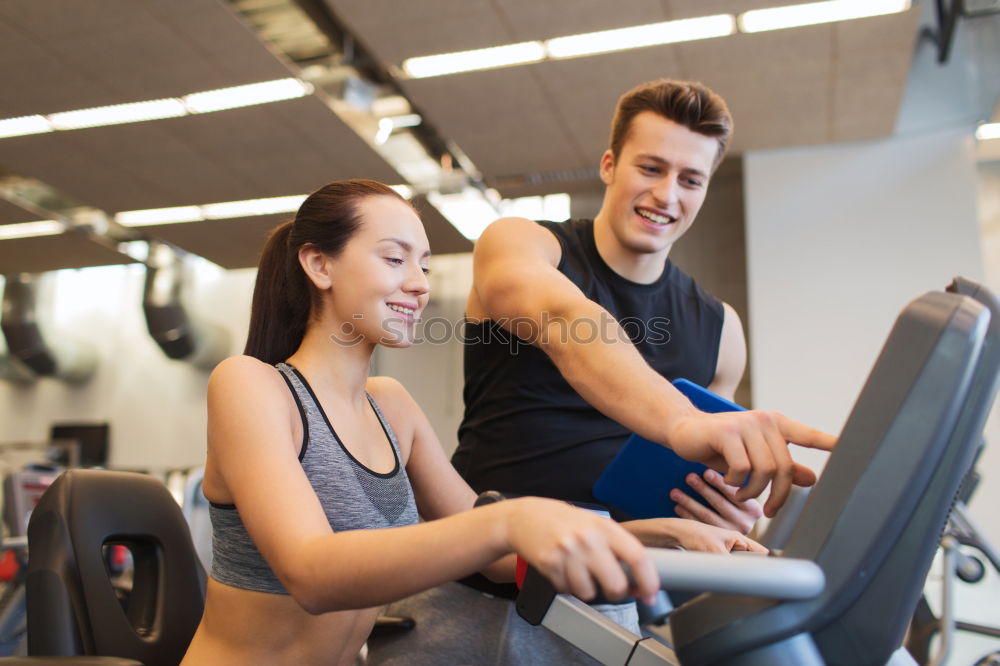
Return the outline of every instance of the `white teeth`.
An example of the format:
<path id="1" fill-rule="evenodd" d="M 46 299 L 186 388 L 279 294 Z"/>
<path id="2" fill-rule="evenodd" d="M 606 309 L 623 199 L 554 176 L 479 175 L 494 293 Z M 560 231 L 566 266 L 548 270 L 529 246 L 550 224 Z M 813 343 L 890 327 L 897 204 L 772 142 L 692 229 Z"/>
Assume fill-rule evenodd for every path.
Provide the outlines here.
<path id="1" fill-rule="evenodd" d="M 636 209 L 636 212 L 641 216 L 657 224 L 664 225 L 673 221 L 673 218 L 661 215 L 642 209 Z"/>
<path id="2" fill-rule="evenodd" d="M 413 315 L 415 312 L 415 310 L 410 308 L 393 304 L 389 304 L 388 307 L 393 310 L 404 314 Z"/>

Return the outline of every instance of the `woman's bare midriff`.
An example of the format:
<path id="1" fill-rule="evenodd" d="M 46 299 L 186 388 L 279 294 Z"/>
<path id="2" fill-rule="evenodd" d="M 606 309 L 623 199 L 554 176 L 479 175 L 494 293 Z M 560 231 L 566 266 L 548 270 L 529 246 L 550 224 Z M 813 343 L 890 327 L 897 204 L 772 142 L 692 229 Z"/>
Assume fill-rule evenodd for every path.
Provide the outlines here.
<path id="1" fill-rule="evenodd" d="M 209 578 L 204 615 L 182 664 L 186 666 L 210 665 L 214 666 L 255 664 L 292 665 L 310 664 L 336 666 L 350 666 L 367 638 L 378 614 L 379 608 L 331 612 L 320 615 L 309 615 L 291 596 L 244 590 L 225 585 Z"/>

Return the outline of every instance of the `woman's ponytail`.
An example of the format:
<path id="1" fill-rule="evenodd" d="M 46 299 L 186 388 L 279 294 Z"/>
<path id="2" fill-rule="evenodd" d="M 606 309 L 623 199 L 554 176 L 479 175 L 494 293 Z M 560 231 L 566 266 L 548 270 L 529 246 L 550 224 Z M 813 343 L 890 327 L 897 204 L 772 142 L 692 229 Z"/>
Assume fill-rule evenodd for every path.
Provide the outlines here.
<path id="1" fill-rule="evenodd" d="M 249 332 L 244 353 L 271 365 L 287 359 L 298 347 L 304 335 L 310 309 L 310 294 L 305 275 L 298 263 L 297 252 L 290 251 L 289 241 L 294 221 L 288 221 L 273 230 L 262 252 L 253 294 Z"/>

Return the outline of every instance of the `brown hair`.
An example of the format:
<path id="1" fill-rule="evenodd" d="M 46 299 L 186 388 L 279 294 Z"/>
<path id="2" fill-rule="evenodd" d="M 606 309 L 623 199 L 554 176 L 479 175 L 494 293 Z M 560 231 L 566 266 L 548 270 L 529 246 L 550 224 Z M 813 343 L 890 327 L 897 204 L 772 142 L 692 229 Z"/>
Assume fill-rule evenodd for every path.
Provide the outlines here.
<path id="1" fill-rule="evenodd" d="M 358 203 L 363 199 L 376 196 L 390 196 L 406 201 L 390 187 L 376 181 L 359 179 L 336 182 L 326 185 L 307 197 L 293 219 L 275 228 L 269 236 L 261 255 L 253 294 L 248 338 L 244 353 L 269 364 L 284 361 L 296 351 L 304 336 L 310 315 L 318 304 L 319 294 L 302 269 L 298 257 L 299 249 L 308 244 L 331 256 L 338 255 L 361 225 Z"/>
<path id="2" fill-rule="evenodd" d="M 718 166 L 726 152 L 732 133 L 733 121 L 725 101 L 718 95 L 699 82 L 659 79 L 641 85 L 627 92 L 619 99 L 612 122 L 610 142 L 610 149 L 616 161 L 627 138 L 634 117 L 643 111 L 651 111 L 700 134 L 717 139 L 719 146 L 712 169 Z"/>

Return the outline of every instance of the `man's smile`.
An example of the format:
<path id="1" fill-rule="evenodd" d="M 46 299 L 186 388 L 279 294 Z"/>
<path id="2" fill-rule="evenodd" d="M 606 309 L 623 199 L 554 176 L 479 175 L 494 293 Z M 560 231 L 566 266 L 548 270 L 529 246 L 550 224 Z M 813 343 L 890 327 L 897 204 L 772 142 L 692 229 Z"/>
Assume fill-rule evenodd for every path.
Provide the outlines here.
<path id="1" fill-rule="evenodd" d="M 676 218 L 668 215 L 661 214 L 645 208 L 639 207 L 635 207 L 635 212 L 642 217 L 652 222 L 657 225 L 666 225 L 676 221 Z"/>

